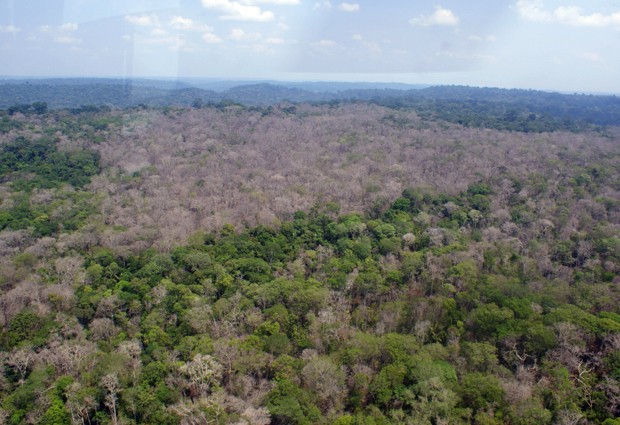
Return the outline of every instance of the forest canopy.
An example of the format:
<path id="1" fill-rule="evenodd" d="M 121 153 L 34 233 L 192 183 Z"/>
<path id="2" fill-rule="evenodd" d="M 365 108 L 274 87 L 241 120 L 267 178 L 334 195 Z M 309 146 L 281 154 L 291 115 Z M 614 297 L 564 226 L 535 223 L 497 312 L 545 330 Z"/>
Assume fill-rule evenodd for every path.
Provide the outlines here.
<path id="1" fill-rule="evenodd" d="M 26 107 L 0 113 L 0 424 L 80 424 L 197 423 L 238 424 L 617 424 L 620 411 L 620 128 L 577 124 L 584 116 L 562 122 L 544 95 L 526 108 L 534 117 L 501 102 L 511 93 L 459 89 L 474 112 L 450 97 L 454 88 L 420 100 L 321 102 L 254 106 L 236 102 L 159 107 L 73 106 L 67 109 Z M 521 119 L 542 127 L 510 128 Z M 515 93 L 519 104 L 537 93 Z"/>

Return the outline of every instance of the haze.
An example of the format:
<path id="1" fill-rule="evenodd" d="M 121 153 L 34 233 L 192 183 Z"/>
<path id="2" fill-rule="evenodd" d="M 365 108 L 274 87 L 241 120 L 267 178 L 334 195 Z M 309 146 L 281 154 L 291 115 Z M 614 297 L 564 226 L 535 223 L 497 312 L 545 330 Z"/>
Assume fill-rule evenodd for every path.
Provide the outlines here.
<path id="1" fill-rule="evenodd" d="M 157 0 L 152 1 L 36 0 L 0 0 L 0 76 L 67 76 L 203 78 L 359 81 L 383 81 L 425 84 L 458 84 L 582 92 L 620 93 L 620 1 L 537 0 L 463 1 L 387 1 L 231 0 Z"/>

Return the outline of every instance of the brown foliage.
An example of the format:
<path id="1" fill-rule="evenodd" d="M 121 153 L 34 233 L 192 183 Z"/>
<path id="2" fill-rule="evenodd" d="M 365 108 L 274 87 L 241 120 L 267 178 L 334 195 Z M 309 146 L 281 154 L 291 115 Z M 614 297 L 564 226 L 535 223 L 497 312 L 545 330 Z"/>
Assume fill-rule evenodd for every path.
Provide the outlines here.
<path id="1" fill-rule="evenodd" d="M 299 105 L 295 114 L 282 114 L 276 107 L 272 113 L 234 108 L 220 110 L 209 108 L 176 111 L 172 113 L 150 110 L 125 112 L 123 130 L 109 135 L 105 142 L 94 146 L 101 154 L 106 173 L 93 179 L 91 188 L 101 195 L 100 211 L 105 223 L 125 230 L 103 233 L 101 244 L 116 248 L 123 246 L 134 251 L 154 243 L 162 248 L 168 248 L 184 240 L 198 229 L 218 230 L 224 223 L 243 225 L 267 224 L 288 218 L 297 210 L 307 210 L 316 204 L 334 201 L 340 204 L 343 212 L 367 210 L 380 197 L 395 199 L 406 187 L 426 187 L 447 193 L 462 191 L 472 183 L 502 173 L 518 176 L 549 170 L 549 163 L 602 155 L 614 148 L 611 140 L 592 134 L 553 133 L 536 135 L 470 128 L 421 121 L 413 112 L 397 111 L 375 105 L 349 104 L 334 107 Z M 549 182 L 550 198 L 566 196 L 561 181 L 562 168 L 556 164 L 558 180 Z M 547 215 L 554 214 L 554 205 L 525 192 L 521 196 L 534 198 L 532 206 Z M 590 206 L 584 204 L 581 221 L 606 212 L 595 209 L 583 216 Z M 499 200 L 513 196 L 511 184 L 507 180 Z M 548 223 L 543 221 L 540 226 L 532 226 L 533 234 L 549 231 Z M 396 115 L 401 125 L 388 118 Z"/>

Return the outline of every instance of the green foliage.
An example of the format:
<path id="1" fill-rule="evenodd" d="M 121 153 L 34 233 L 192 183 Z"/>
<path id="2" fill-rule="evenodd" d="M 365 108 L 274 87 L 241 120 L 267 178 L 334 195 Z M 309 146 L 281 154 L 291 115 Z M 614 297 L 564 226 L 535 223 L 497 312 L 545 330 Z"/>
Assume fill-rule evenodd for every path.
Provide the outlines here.
<path id="1" fill-rule="evenodd" d="M 563 305 L 545 316 L 545 322 L 549 324 L 564 322 L 572 323 L 580 327 L 585 331 L 599 337 L 610 332 L 620 332 L 620 323 L 610 319 L 604 318 L 600 318 L 583 310 L 576 306 L 572 305 Z"/>
<path id="2" fill-rule="evenodd" d="M 493 369 L 498 365 L 497 348 L 493 345 L 486 343 L 466 342 L 461 345 L 461 352 L 466 361 L 469 370 L 483 372 L 493 372 Z"/>
<path id="3" fill-rule="evenodd" d="M 290 341 L 286 334 L 280 332 L 276 332 L 265 337 L 265 350 L 270 353 L 276 356 L 288 353 L 291 349 Z"/>
<path id="4" fill-rule="evenodd" d="M 8 116 L 3 116 L 0 120 L 0 134 L 4 134 L 14 129 L 18 129 L 22 128 L 23 124 L 19 121 L 13 120 Z"/>
<path id="5" fill-rule="evenodd" d="M 349 415 L 345 415 L 338 417 L 333 423 L 333 425 L 353 425 L 355 424 L 355 420 L 353 416 Z"/>
<path id="6" fill-rule="evenodd" d="M 47 410 L 43 415 L 39 423 L 39 424 L 44 425 L 67 425 L 71 424 L 71 419 L 69 413 L 65 407 L 63 401 L 57 398 L 54 398 L 50 406 Z"/>
<path id="7" fill-rule="evenodd" d="M 13 142 L 4 144 L 0 150 L 0 175 L 11 182 L 13 192 L 10 207 L 0 210 L 0 230 L 5 228 L 16 229 L 32 228 L 36 236 L 45 236 L 64 231 L 77 230 L 93 212 L 93 194 L 60 188 L 67 183 L 75 188 L 81 188 L 90 182 L 90 177 L 99 172 L 99 158 L 97 153 L 82 150 L 68 151 L 57 150 L 57 141 L 44 137 L 32 141 L 20 135 Z M 52 199 L 44 202 L 33 202 L 30 195 L 34 192 L 54 189 Z"/>
<path id="8" fill-rule="evenodd" d="M 42 346 L 47 338 L 51 329 L 55 324 L 53 321 L 39 316 L 34 313 L 24 310 L 16 315 L 9 324 L 7 332 L 4 336 L 3 346 L 7 348 L 11 348 L 20 345 L 25 345 L 30 344 L 36 346 Z"/>
<path id="9" fill-rule="evenodd" d="M 60 190 L 55 193 L 55 199 L 49 203 L 33 204 L 28 194 L 23 192 L 18 192 L 13 195 L 13 204 L 10 208 L 0 212 L 0 229 L 8 228 L 14 230 L 29 228 L 33 230 L 35 236 L 48 236 L 56 233 L 76 230 L 82 226 L 90 215 L 94 212 L 94 205 L 92 201 L 92 194 Z"/>
<path id="10" fill-rule="evenodd" d="M 276 387 L 269 393 L 267 401 L 267 407 L 274 420 L 278 423 L 284 424 L 307 425 L 318 423 L 321 416 L 318 408 L 312 403 L 310 394 L 297 386 L 293 383 L 287 380 L 281 380 L 276 383 Z"/>
<path id="11" fill-rule="evenodd" d="M 449 86 L 444 87 L 431 87 L 423 90 L 411 91 L 401 97 L 381 98 L 375 101 L 379 104 L 394 108 L 406 108 L 415 110 L 420 116 L 426 119 L 444 120 L 470 127 L 477 127 L 526 132 L 542 132 L 559 130 L 580 131 L 589 127 L 588 123 L 607 125 L 617 122 L 618 100 L 613 97 L 599 99 L 593 96 L 574 95 L 565 97 L 559 94 L 512 90 L 508 92 L 497 89 Z M 612 109 L 607 113 L 599 114 L 596 105 L 599 100 Z"/>
<path id="12" fill-rule="evenodd" d="M 29 180 L 21 180 L 16 183 L 18 187 L 31 188 L 47 188 L 56 187 L 63 183 L 68 183 L 76 187 L 82 187 L 90 181 L 90 177 L 99 172 L 99 158 L 96 153 L 87 151 L 77 151 L 71 152 L 59 151 L 56 146 L 57 142 L 49 139 L 43 138 L 32 141 L 20 136 L 11 143 L 3 145 L 0 154 L 0 176 L 15 173 L 23 175 L 33 173 L 36 177 Z"/>
<path id="13" fill-rule="evenodd" d="M 378 405 L 386 407 L 403 398 L 406 389 L 405 380 L 407 373 L 407 368 L 402 364 L 398 363 L 394 363 L 383 367 L 379 373 L 372 381 L 369 388 L 372 397 Z"/>
<path id="14" fill-rule="evenodd" d="M 547 409 L 542 405 L 541 401 L 534 397 L 530 398 L 530 399 L 523 401 L 512 407 L 511 411 L 509 415 L 511 422 L 517 425 L 526 425 L 535 423 L 543 425 L 552 424 L 553 415 L 552 412 Z"/>
<path id="15" fill-rule="evenodd" d="M 42 388 L 46 388 L 50 383 L 49 374 L 49 370 L 41 368 L 34 370 L 28 377 L 23 384 L 16 386 L 10 394 L 3 398 L 1 406 L 9 415 L 8 420 L 8 424 L 22 424 L 27 413 L 32 411 L 36 408 L 38 401 L 38 396 Z M 52 409 L 52 413 L 58 418 L 63 418 L 62 409 L 62 402 L 56 404 L 56 408 Z"/>
<path id="16" fill-rule="evenodd" d="M 473 408 L 474 413 L 484 410 L 496 410 L 502 407 L 504 402 L 504 392 L 497 377 L 490 375 L 486 375 L 479 373 L 468 373 L 462 379 L 460 389 L 460 393 L 464 407 Z"/>
<path id="17" fill-rule="evenodd" d="M 470 327 L 471 331 L 480 338 L 490 339 L 492 340 L 509 331 L 512 320 L 514 317 L 512 310 L 505 308 L 500 308 L 496 305 L 492 303 L 483 305 L 472 311 Z"/>
<path id="18" fill-rule="evenodd" d="M 11 153 L 22 169 L 7 171 L 6 176 L 21 178 L 0 214 L 0 223 L 8 230 L 31 228 L 32 232 L 5 232 L 1 242 L 8 256 L 0 269 L 4 299 L 19 303 L 31 275 L 44 302 L 57 296 L 66 304 L 49 317 L 9 305 L 0 337 L 4 370 L 0 379 L 1 403 L 10 423 L 66 423 L 80 405 L 85 423 L 111 423 L 109 390 L 101 386 L 103 376 L 117 376 L 116 401 L 119 420 L 129 423 L 177 423 L 191 416 L 200 422 L 239 423 L 245 415 L 266 415 L 257 406 L 261 399 L 274 424 L 518 423 L 559 423 L 564 411 L 597 423 L 609 422 L 616 411 L 610 402 L 620 379 L 620 357 L 612 347 L 620 327 L 615 273 L 620 245 L 611 222 L 620 210 L 612 201 L 599 201 L 585 192 L 615 174 L 581 167 L 564 191 L 546 182 L 544 174 L 519 178 L 507 175 L 474 183 L 461 193 L 445 194 L 423 188 L 408 189 L 391 205 L 384 200 L 368 215 L 354 213 L 336 217 L 336 205 L 322 205 L 278 226 L 243 229 L 225 224 L 219 233 L 199 232 L 189 237 L 187 246 L 141 249 L 142 234 L 131 248 L 78 242 L 82 234 L 57 236 L 58 232 L 78 229 L 93 211 L 91 199 L 64 186 L 50 186 L 51 202 L 39 202 L 42 188 L 25 184 L 41 177 L 27 167 L 53 159 L 56 144 L 40 138 L 32 142 L 22 139 Z M 209 356 L 213 381 L 195 378 L 186 366 L 199 356 Z M 575 231 L 562 227 L 559 217 L 581 187 L 581 209 L 565 220 Z M 88 125 L 104 130 L 117 124 L 91 115 Z M 81 258 L 73 270 L 64 271 L 61 256 Z M 64 272 L 75 273 L 74 285 L 58 285 Z M 107 230 L 96 229 L 97 235 L 108 236 Z M 546 196 L 553 193 L 556 210 Z M 46 234 L 57 239 L 34 240 Z M 60 297 L 58 290 L 74 291 Z M 76 114 L 97 114 L 87 109 Z"/>

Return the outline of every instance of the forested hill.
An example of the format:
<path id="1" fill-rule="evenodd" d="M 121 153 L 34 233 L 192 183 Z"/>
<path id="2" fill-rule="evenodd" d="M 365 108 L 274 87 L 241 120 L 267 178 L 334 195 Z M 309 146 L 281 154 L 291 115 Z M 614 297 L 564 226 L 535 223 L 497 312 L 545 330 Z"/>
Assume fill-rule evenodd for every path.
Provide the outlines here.
<path id="1" fill-rule="evenodd" d="M 78 108 L 84 105 L 106 106 L 116 108 L 143 106 L 152 107 L 201 107 L 206 105 L 235 103 L 246 106 L 271 106 L 285 102 L 296 103 L 323 103 L 368 101 L 392 108 L 414 110 L 423 117 L 442 120 L 472 127 L 481 127 L 530 132 L 554 131 L 558 129 L 576 131 L 592 125 L 620 125 L 620 98 L 616 96 L 565 94 L 528 90 L 514 90 L 457 86 L 418 87 L 394 84 L 284 83 L 258 83 L 247 84 L 223 82 L 204 85 L 170 81 L 103 79 L 52 79 L 48 80 L 7 80 L 0 82 L 0 107 L 14 111 L 27 112 L 32 103 L 44 103 L 50 108 Z"/>
<path id="2" fill-rule="evenodd" d="M 529 122 L 535 131 L 536 127 L 534 122 L 541 119 L 552 120 L 562 120 L 567 124 L 571 121 L 601 125 L 620 125 L 620 98 L 616 96 L 603 96 L 579 94 L 570 95 L 543 91 L 489 88 L 482 88 L 459 86 L 438 86 L 414 91 L 408 91 L 402 96 L 386 96 L 379 98 L 378 102 L 387 106 L 407 107 L 433 114 L 449 121 L 454 121 L 460 124 L 479 126 L 486 126 L 496 121 L 512 122 L 521 121 Z"/>

